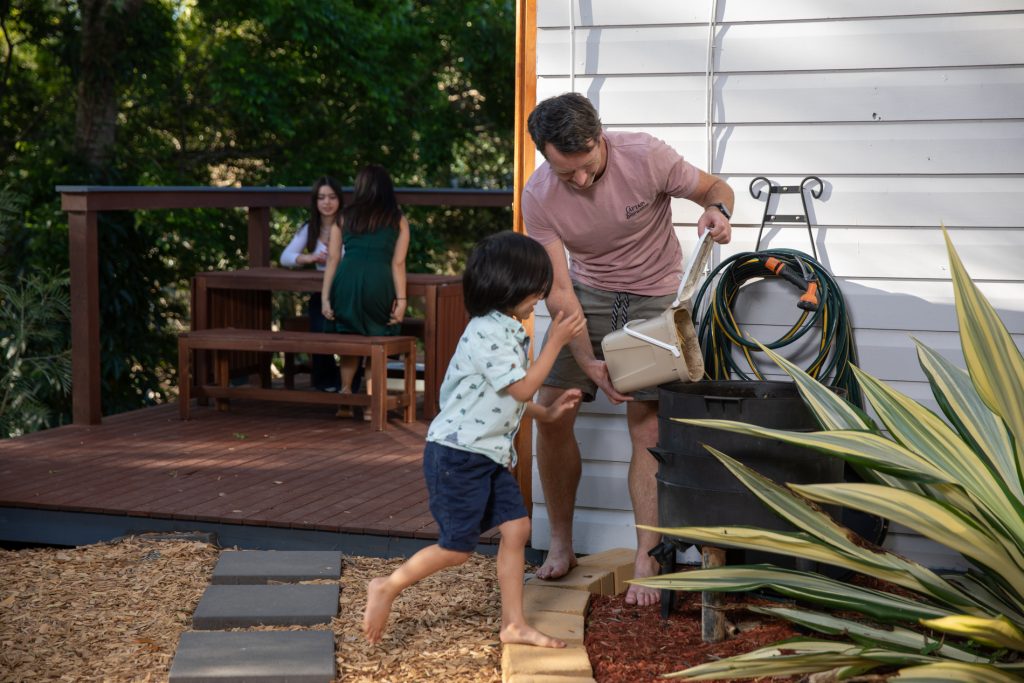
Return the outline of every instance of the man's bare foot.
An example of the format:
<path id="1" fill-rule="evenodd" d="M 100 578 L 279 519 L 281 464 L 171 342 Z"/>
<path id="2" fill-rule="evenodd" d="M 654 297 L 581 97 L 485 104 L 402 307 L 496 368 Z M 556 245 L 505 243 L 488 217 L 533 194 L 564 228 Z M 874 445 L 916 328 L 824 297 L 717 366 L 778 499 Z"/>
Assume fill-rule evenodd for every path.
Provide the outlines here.
<path id="1" fill-rule="evenodd" d="M 387 579 L 380 577 L 371 580 L 367 587 L 367 600 L 363 620 L 363 626 L 364 636 L 370 644 L 377 644 L 381 639 L 386 628 L 394 596 L 389 594 L 385 587 Z"/>
<path id="2" fill-rule="evenodd" d="M 659 604 L 661 598 L 660 590 L 643 586 L 631 584 L 626 593 L 624 600 L 625 604 L 643 607 Z M 634 567 L 634 578 L 645 578 L 657 575 L 659 570 L 659 566 L 656 560 L 643 551 L 638 551 Z"/>
<path id="3" fill-rule="evenodd" d="M 500 635 L 500 639 L 503 644 L 523 644 L 551 648 L 562 648 L 566 647 L 566 643 L 561 640 L 548 636 L 540 631 L 531 627 L 526 624 L 510 624 L 501 628 Z"/>
<path id="4" fill-rule="evenodd" d="M 574 553 L 570 550 L 564 552 L 551 549 L 548 553 L 542 566 L 537 570 L 536 574 L 537 578 L 544 580 L 551 580 L 560 578 L 566 575 L 571 569 L 577 565 L 577 561 Z"/>

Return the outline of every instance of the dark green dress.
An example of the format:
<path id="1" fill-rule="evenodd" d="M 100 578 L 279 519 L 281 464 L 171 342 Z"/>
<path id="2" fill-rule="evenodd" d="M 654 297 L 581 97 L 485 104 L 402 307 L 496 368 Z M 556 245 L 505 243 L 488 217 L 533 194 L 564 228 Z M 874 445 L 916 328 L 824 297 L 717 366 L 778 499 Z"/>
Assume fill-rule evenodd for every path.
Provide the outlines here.
<path id="1" fill-rule="evenodd" d="M 335 319 L 326 321 L 325 331 L 373 336 L 399 334 L 399 325 L 388 325 L 396 295 L 391 264 L 399 231 L 396 226 L 380 227 L 373 232 L 355 234 L 350 232 L 344 232 L 344 254 L 337 268 L 330 290 L 330 301 Z"/>

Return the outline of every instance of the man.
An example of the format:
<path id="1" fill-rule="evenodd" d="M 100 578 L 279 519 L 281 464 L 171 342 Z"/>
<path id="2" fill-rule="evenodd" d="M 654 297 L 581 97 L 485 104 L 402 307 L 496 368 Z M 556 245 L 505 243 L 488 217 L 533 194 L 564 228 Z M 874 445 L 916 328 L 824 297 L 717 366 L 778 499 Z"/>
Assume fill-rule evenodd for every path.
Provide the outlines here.
<path id="1" fill-rule="evenodd" d="M 627 402 L 627 420 L 632 450 L 628 481 L 636 525 L 657 525 L 656 462 L 647 449 L 657 444 L 657 391 L 654 387 L 623 395 L 614 389 L 599 351 L 602 337 L 630 320 L 655 317 L 671 305 L 681 280 L 681 250 L 672 227 L 671 198 L 686 198 L 705 208 L 697 223 L 699 235 L 708 230 L 716 243 L 728 243 L 731 237 L 730 215 L 735 195 L 727 183 L 692 166 L 664 142 L 644 133 L 605 132 L 592 102 L 576 92 L 541 101 L 528 118 L 530 136 L 546 160 L 529 178 L 521 199 L 527 233 L 546 247 L 554 268 L 554 284 L 546 304 L 552 316 L 583 310 L 589 333 L 578 335 L 561 353 L 536 400 L 547 407 L 568 389 L 579 388 L 589 402 L 601 388 L 613 403 Z M 552 543 L 538 578 L 560 578 L 576 564 L 572 538 L 573 510 L 581 472 L 581 456 L 573 431 L 578 408 L 553 423 L 538 424 L 538 467 L 549 516 Z M 647 553 L 661 541 L 657 534 L 637 529 L 636 577 L 656 575 L 658 562 Z M 643 606 L 657 604 L 661 594 L 653 589 L 631 585 L 625 603 Z M 571 268 L 566 262 L 565 250 L 571 258 Z"/>

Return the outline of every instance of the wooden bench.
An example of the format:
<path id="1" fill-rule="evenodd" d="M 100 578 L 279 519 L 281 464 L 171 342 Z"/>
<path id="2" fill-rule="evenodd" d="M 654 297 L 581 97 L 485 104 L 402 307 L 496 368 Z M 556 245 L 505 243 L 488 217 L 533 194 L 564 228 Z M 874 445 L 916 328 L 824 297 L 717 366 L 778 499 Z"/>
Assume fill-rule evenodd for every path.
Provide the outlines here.
<path id="1" fill-rule="evenodd" d="M 288 331 L 279 332 L 257 329 L 211 328 L 179 334 L 179 406 L 181 419 L 189 419 L 193 388 L 196 397 L 216 398 L 219 409 L 226 410 L 229 398 L 251 398 L 265 400 L 368 407 L 371 413 L 372 427 L 381 432 L 386 428 L 387 411 L 402 409 L 406 423 L 415 422 L 415 370 L 416 338 L 409 336 L 368 336 Z M 233 351 L 334 354 L 369 358 L 372 394 L 341 394 L 330 392 L 231 386 L 228 354 Z M 212 351 L 214 355 L 214 385 L 192 385 L 192 351 Z M 387 392 L 387 360 L 388 356 L 402 356 L 404 363 L 404 386 L 401 392 Z"/>

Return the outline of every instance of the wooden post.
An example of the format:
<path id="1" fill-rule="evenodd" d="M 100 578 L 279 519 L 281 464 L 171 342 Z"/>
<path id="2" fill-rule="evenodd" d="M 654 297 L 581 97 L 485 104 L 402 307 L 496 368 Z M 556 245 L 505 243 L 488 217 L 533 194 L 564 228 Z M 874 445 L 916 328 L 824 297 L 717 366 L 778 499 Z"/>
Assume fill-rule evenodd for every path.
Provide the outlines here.
<path id="1" fill-rule="evenodd" d="M 248 262 L 250 267 L 265 267 L 270 265 L 270 207 L 248 207 Z"/>
<path id="2" fill-rule="evenodd" d="M 527 130 L 527 119 L 536 104 L 536 33 L 536 0 L 516 0 L 516 63 L 514 151 L 513 230 L 520 233 L 525 233 L 520 204 L 520 198 L 522 190 L 535 167 L 535 149 Z M 515 472 L 527 511 L 532 518 L 532 490 L 533 426 L 531 420 L 524 419 L 515 439 L 515 446 L 519 459 Z M 527 333 L 533 336 L 533 317 L 527 322 Z"/>
<path id="3" fill-rule="evenodd" d="M 91 425 L 100 424 L 102 415 L 101 396 L 100 357 L 100 337 L 99 326 L 100 316 L 98 260 L 98 219 L 96 210 L 68 211 L 69 235 L 71 318 L 73 423 L 80 425 Z"/>
<path id="4" fill-rule="evenodd" d="M 721 642 L 725 637 L 727 628 L 727 622 L 722 611 L 723 597 L 721 592 L 703 591 L 702 596 L 702 608 L 701 612 L 702 624 L 702 641 L 709 643 Z M 702 546 L 702 567 L 707 569 L 726 565 L 726 550 L 707 546 Z"/>

